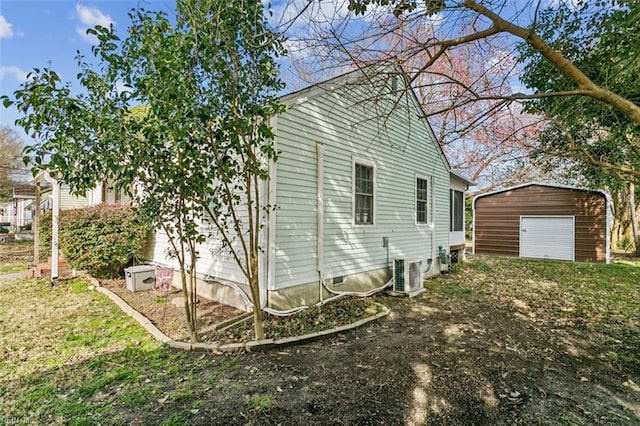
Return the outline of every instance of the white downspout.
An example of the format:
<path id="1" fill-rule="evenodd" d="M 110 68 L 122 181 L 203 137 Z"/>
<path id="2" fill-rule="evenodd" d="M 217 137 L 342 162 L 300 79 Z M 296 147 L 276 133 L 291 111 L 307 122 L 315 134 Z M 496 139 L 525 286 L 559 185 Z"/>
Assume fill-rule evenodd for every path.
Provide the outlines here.
<path id="1" fill-rule="evenodd" d="M 261 308 L 265 309 L 269 302 L 268 292 L 276 289 L 276 228 L 277 222 L 276 218 L 277 212 L 276 208 L 277 198 L 277 168 L 275 160 L 271 159 L 268 166 L 269 172 L 269 177 L 266 184 L 268 195 L 268 203 L 269 205 L 267 218 L 268 218 L 265 247 L 266 253 L 266 269 L 265 273 L 266 279 L 261 287 L 261 295 L 264 294 L 261 298 Z M 269 123 L 273 132 L 277 135 L 277 116 L 271 116 Z M 273 149 L 277 151 L 277 136 L 273 140 Z"/>
<path id="2" fill-rule="evenodd" d="M 323 237 L 324 233 L 324 202 L 323 198 L 324 194 L 324 147 L 322 143 L 316 141 L 317 167 L 317 268 L 319 279 L 319 300 L 323 302 L 323 282 L 324 278 L 323 274 L 324 266 L 324 241 Z"/>
<path id="3" fill-rule="evenodd" d="M 258 267 L 259 265 L 259 289 L 260 301 L 259 305 L 262 309 L 266 306 L 267 302 L 268 261 L 269 257 L 268 253 L 265 249 L 269 243 L 268 235 L 269 231 L 269 226 L 268 221 L 269 215 L 267 214 L 261 218 L 261 228 L 258 230 L 261 249 L 258 256 L 259 260 Z M 269 179 L 260 182 L 261 205 L 264 206 L 269 202 Z"/>

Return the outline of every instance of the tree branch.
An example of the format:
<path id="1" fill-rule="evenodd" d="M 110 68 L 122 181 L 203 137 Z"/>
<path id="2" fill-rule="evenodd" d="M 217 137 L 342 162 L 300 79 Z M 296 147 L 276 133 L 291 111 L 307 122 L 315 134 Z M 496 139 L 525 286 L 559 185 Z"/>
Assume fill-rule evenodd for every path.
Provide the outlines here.
<path id="1" fill-rule="evenodd" d="M 575 82 L 579 90 L 584 90 L 584 95 L 604 102 L 618 109 L 627 115 L 636 123 L 640 125 L 640 107 L 627 99 L 596 84 L 560 52 L 552 47 L 543 40 L 533 31 L 519 26 L 505 20 L 495 13 L 473 0 L 464 0 L 463 6 L 491 20 L 494 28 L 508 33 L 522 39 L 529 44 L 561 72 Z"/>

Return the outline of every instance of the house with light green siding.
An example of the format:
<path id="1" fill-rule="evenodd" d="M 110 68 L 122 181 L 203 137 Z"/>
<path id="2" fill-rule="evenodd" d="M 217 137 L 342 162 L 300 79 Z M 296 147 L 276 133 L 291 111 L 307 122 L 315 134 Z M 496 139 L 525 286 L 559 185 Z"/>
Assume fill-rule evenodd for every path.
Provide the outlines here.
<path id="1" fill-rule="evenodd" d="M 422 288 L 422 279 L 448 269 L 451 207 L 450 174 L 449 165 L 405 76 L 397 72 L 368 74 L 370 69 L 349 73 L 282 97 L 280 101 L 288 107 L 286 111 L 271 119 L 279 159 L 270 165 L 270 178 L 263 188 L 264 204 L 276 206 L 264 219 L 261 266 L 262 304 L 278 311 L 313 304 L 337 294 L 352 293 L 364 294 L 386 286 L 399 293 L 418 293 Z M 244 278 L 230 256 L 226 255 L 214 237 L 198 248 L 200 257 L 197 270 L 202 279 L 197 290 L 204 295 L 243 308 L 246 298 L 238 296 L 241 291 L 249 292 Z M 166 257 L 168 242 L 159 232 L 149 248 L 148 258 L 157 264 L 172 264 Z"/>
<path id="2" fill-rule="evenodd" d="M 70 189 L 68 185 L 61 185 L 59 194 L 60 200 L 60 209 L 65 210 L 78 209 L 86 207 L 90 205 L 89 199 L 85 195 L 71 194 Z M 53 202 L 52 187 L 48 186 L 42 190 L 40 209 L 44 211 L 52 210 Z"/>

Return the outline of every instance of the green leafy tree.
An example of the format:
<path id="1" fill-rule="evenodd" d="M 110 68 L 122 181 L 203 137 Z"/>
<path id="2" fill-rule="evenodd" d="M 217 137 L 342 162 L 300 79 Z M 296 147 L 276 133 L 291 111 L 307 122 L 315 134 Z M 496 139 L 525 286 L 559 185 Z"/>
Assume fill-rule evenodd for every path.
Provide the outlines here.
<path id="1" fill-rule="evenodd" d="M 580 11 L 563 3 L 556 9 L 543 10 L 536 27 L 553 47 L 571 59 L 595 83 L 636 102 L 640 99 L 640 89 L 636 86 L 640 75 L 640 4 L 630 3 L 623 7 L 604 10 L 585 21 Z M 573 158 L 589 166 L 594 166 L 603 171 L 622 172 L 634 175 L 634 171 L 640 170 L 640 127 L 627 115 L 612 106 L 587 97 L 549 97 L 535 100 L 529 103 L 529 109 L 543 113 L 551 124 L 543 140 L 545 148 L 557 155 Z M 573 83 L 566 75 L 555 73 L 549 63 L 528 45 L 521 46 L 523 60 L 528 62 L 521 79 L 526 85 L 538 92 L 562 92 L 571 90 Z"/>
<path id="2" fill-rule="evenodd" d="M 261 204 L 260 188 L 268 176 L 268 163 L 276 159 L 269 118 L 282 110 L 275 94 L 284 87 L 279 79 L 275 58 L 283 52 L 279 35 L 269 30 L 261 1 L 182 0 L 177 2 L 175 23 L 164 13 L 137 9 L 130 12 L 131 22 L 127 37 L 121 41 L 112 28 L 97 27 L 89 30 L 99 41 L 92 51 L 99 63 L 95 67 L 78 55 L 78 80 L 84 91 L 79 94 L 72 93 L 70 84 L 63 84 L 56 73 L 49 69 L 36 69 L 29 80 L 5 104 L 14 103 L 24 116 L 18 121 L 37 142 L 29 150 L 37 167 L 55 170 L 77 191 L 85 190 L 106 179 L 112 179 L 129 192 L 132 199 L 154 226 L 168 235 L 172 254 L 179 262 L 186 315 L 192 341 L 198 341 L 196 314 L 196 266 L 199 244 L 210 238 L 220 239 L 248 280 L 254 305 L 254 329 L 257 340 L 264 338 L 258 279 L 259 233 L 264 215 L 271 206 Z"/>

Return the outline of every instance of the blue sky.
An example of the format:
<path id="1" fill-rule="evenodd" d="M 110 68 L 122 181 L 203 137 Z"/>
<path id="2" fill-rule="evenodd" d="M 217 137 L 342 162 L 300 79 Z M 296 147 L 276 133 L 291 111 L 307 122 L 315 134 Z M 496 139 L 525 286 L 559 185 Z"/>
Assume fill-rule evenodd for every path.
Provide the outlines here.
<path id="1" fill-rule="evenodd" d="M 99 25 L 107 26 L 112 22 L 118 34 L 124 36 L 130 23 L 128 12 L 133 8 L 140 7 L 150 10 L 161 10 L 171 14 L 175 13 L 175 2 L 171 0 L 95 0 L 91 1 L 57 0 L 0 0 L 0 95 L 11 95 L 26 79 L 28 73 L 34 68 L 49 67 L 57 72 L 63 81 L 74 82 L 78 69 L 75 59 L 77 50 L 90 57 L 92 40 L 86 33 L 87 28 Z M 289 25 L 291 21 L 307 5 L 307 0 L 277 1 L 270 21 L 275 27 L 286 26 L 289 34 L 305 33 L 304 24 Z M 308 8 L 307 13 L 325 12 L 330 14 L 339 11 L 346 15 L 346 0 L 336 0 L 337 5 L 330 2 Z M 0 106 L 0 125 L 8 125 L 13 127 L 18 114 L 14 108 L 6 109 Z M 29 141 L 20 128 L 15 129 L 24 137 L 25 143 Z M 289 48 L 294 54 L 296 49 L 293 43 Z"/>
<path id="2" fill-rule="evenodd" d="M 77 50 L 90 57 L 92 43 L 90 37 L 86 35 L 86 29 L 97 24 L 104 25 L 114 24 L 117 32 L 124 37 L 130 21 L 127 14 L 132 8 L 141 7 L 151 10 L 161 10 L 174 14 L 175 0 L 0 0 L 0 95 L 10 95 L 24 82 L 28 73 L 34 68 L 50 67 L 60 75 L 63 81 L 74 81 L 78 70 L 75 60 Z M 315 37 L 310 32 L 309 21 L 311 16 L 315 22 L 340 23 L 349 13 L 346 0 L 314 2 L 309 7 L 308 0 L 262 0 L 265 4 L 271 2 L 273 6 L 270 21 L 273 26 L 285 32 L 288 37 L 286 45 L 292 60 L 303 61 L 309 57 L 312 68 L 321 68 L 322 64 L 316 65 L 316 57 L 311 53 L 312 49 L 304 40 Z M 296 90 L 318 78 L 329 77 L 318 72 L 302 77 L 299 69 L 295 69 L 289 60 L 282 60 L 281 65 L 282 77 L 288 84 L 287 90 Z M 18 116 L 17 110 L 0 107 L 0 125 L 12 125 Z M 361 23 L 368 24 L 375 14 L 358 18 Z M 337 71 L 329 66 L 331 72 Z M 371 12 L 377 12 L 374 6 Z"/>
<path id="3" fill-rule="evenodd" d="M 174 7 L 173 0 L 101 0 L 87 2 L 63 0 L 1 0 L 0 5 L 0 91 L 2 95 L 12 94 L 26 78 L 28 72 L 34 68 L 50 67 L 60 74 L 63 81 L 74 80 L 77 69 L 75 58 L 77 50 L 89 56 L 92 44 L 90 37 L 86 35 L 86 29 L 98 24 L 103 25 L 114 24 L 117 32 L 123 35 L 129 24 L 128 12 L 133 8 L 139 6 L 153 10 L 163 10 L 171 13 Z M 12 125 L 18 116 L 16 110 L 0 107 L 0 125 Z"/>
<path id="4" fill-rule="evenodd" d="M 26 79 L 28 73 L 34 68 L 48 67 L 56 71 L 63 81 L 74 81 L 78 70 L 75 60 L 77 50 L 90 57 L 92 40 L 86 33 L 87 29 L 98 24 L 105 26 L 113 23 L 118 34 L 124 36 L 130 23 L 128 12 L 133 8 L 142 7 L 148 10 L 161 10 L 173 15 L 175 7 L 174 0 L 94 0 L 90 1 L 66 0 L 0 0 L 0 95 L 11 95 Z M 347 0 L 338 0 L 315 4 L 307 8 L 307 0 L 290 0 L 286 1 L 272 0 L 275 5 L 270 20 L 274 27 L 286 28 L 293 41 L 287 45 L 291 54 L 296 54 L 305 48 L 296 46 L 296 35 L 306 33 L 306 21 L 298 15 L 303 9 L 307 15 L 325 14 L 332 17 L 336 12 L 345 17 Z M 0 107 L 0 125 L 13 126 L 18 114 L 16 110 Z M 283 77 L 290 82 L 295 79 L 290 66 L 284 63 Z M 21 129 L 16 129 L 28 142 Z M 300 88 L 293 84 L 288 89 Z M 262 0 L 266 4 L 270 0 Z"/>

